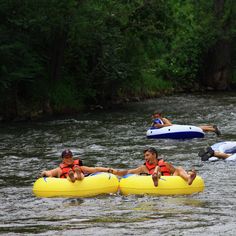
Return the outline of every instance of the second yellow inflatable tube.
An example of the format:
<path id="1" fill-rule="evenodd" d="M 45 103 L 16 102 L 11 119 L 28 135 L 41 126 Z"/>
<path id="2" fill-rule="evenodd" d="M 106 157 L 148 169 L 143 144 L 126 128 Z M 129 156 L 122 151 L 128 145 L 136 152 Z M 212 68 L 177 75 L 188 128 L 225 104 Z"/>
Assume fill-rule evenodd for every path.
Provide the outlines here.
<path id="1" fill-rule="evenodd" d="M 129 174 L 131 175 L 123 176 L 125 177 L 120 180 L 120 186 L 119 184 L 121 194 L 126 195 L 133 194 L 138 195 L 142 195 L 146 194 L 151 195 L 185 195 L 197 193 L 203 191 L 205 186 L 203 179 L 199 176 L 197 176 L 191 185 L 188 185 L 186 181 L 180 177 L 178 176 L 161 176 L 160 180 L 158 181 L 158 185 L 156 188 L 154 185 L 151 176 L 144 176 Z"/>

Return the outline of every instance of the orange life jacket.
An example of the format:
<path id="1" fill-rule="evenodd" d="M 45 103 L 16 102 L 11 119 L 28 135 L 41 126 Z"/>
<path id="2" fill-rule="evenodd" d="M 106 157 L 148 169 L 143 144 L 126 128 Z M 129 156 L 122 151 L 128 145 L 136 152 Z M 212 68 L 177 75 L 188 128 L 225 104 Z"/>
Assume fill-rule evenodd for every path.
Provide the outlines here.
<path id="1" fill-rule="evenodd" d="M 171 174 L 170 170 L 166 165 L 166 164 L 163 159 L 159 159 L 161 160 L 158 160 L 158 165 L 160 168 L 161 175 L 166 176 L 170 176 Z M 154 170 L 156 166 L 155 164 L 150 164 L 146 161 L 144 164 L 147 168 L 149 172 L 149 174 L 153 174 Z"/>
<path id="2" fill-rule="evenodd" d="M 62 172 L 61 176 L 59 177 L 62 178 L 67 178 L 68 174 L 70 170 L 74 171 L 74 168 L 77 166 L 82 166 L 82 161 L 78 159 L 79 160 L 74 160 L 74 161 L 71 165 L 67 165 L 67 164 L 62 163 L 58 166 L 61 168 Z"/>

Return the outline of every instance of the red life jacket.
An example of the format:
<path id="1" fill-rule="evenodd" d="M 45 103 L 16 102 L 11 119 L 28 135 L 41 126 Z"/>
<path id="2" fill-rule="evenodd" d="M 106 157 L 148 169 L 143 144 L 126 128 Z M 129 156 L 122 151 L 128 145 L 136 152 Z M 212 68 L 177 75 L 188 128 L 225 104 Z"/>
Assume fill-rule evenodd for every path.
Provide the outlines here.
<path id="1" fill-rule="evenodd" d="M 158 160 L 158 165 L 160 168 L 161 175 L 166 176 L 170 176 L 171 174 L 170 170 L 166 165 L 163 159 L 159 159 L 161 160 Z M 149 174 L 153 174 L 154 170 L 156 166 L 157 165 L 151 164 L 150 164 L 146 161 L 144 164 L 147 168 L 149 172 Z"/>
<path id="2" fill-rule="evenodd" d="M 163 159 L 159 159 L 161 160 L 158 160 L 158 166 L 160 167 L 160 171 L 163 176 L 170 176 L 171 175 L 171 171 L 170 170 L 167 166 Z"/>
<path id="3" fill-rule="evenodd" d="M 74 160 L 74 161 L 71 165 L 67 165 L 67 164 L 62 163 L 58 166 L 61 168 L 62 172 L 60 178 L 67 178 L 68 174 L 70 170 L 74 171 L 74 168 L 77 166 L 82 166 L 82 161 L 78 159 L 79 160 Z"/>
<path id="4" fill-rule="evenodd" d="M 154 170 L 156 166 L 157 165 L 152 164 L 148 164 L 150 163 L 146 161 L 144 164 L 148 170 L 149 174 L 153 174 Z"/>

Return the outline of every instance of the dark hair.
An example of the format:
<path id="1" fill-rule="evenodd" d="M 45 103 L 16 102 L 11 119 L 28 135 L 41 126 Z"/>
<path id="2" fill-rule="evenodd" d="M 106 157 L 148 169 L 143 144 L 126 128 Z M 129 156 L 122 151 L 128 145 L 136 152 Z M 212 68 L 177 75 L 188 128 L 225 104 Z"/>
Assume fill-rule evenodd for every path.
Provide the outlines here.
<path id="1" fill-rule="evenodd" d="M 144 149 L 143 153 L 149 152 L 157 154 L 156 155 L 157 158 L 158 156 L 158 152 L 157 151 L 154 147 L 150 147 L 145 149 Z"/>
<path id="2" fill-rule="evenodd" d="M 67 149 L 63 151 L 61 155 L 61 158 L 64 158 L 66 156 L 73 156 L 72 152 L 68 149 Z"/>
<path id="3" fill-rule="evenodd" d="M 155 111 L 154 110 L 153 115 L 157 114 L 161 116 L 162 116 L 162 113 L 157 111 Z"/>

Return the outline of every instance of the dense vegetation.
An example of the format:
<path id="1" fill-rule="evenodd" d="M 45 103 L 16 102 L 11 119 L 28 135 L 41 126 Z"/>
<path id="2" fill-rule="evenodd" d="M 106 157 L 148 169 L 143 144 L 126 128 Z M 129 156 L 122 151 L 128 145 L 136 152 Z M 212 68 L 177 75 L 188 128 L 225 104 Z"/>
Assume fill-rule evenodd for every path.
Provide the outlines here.
<path id="1" fill-rule="evenodd" d="M 76 112 L 93 105 L 106 105 L 107 103 L 120 101 L 134 97 L 148 97 L 155 96 L 160 92 L 183 90 L 191 91 L 201 89 L 201 87 L 210 88 L 214 90 L 222 90 L 229 89 L 236 80 L 236 53 L 235 45 L 236 31 L 235 24 L 236 2 L 232 0 L 137 0 L 34 0 L 1 0 L 0 5 L 0 43 L 0 115 L 3 119 L 37 117 L 42 114 L 51 113 Z"/>

